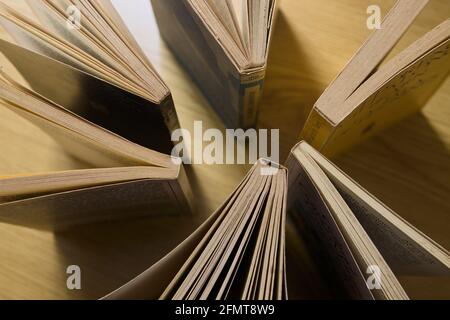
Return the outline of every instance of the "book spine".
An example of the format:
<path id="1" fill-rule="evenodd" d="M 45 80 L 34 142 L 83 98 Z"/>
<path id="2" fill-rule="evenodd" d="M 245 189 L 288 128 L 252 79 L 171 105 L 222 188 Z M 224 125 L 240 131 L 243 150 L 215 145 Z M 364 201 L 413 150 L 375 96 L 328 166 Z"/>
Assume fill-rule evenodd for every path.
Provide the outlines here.
<path id="1" fill-rule="evenodd" d="M 179 211 L 184 214 L 191 214 L 195 211 L 196 207 L 196 203 L 194 202 L 194 198 L 192 189 L 187 175 L 184 166 L 180 164 L 178 178 L 169 182 L 171 188 L 174 196 L 177 200 L 177 203 L 179 207 Z"/>
<path id="2" fill-rule="evenodd" d="M 250 128 L 255 126 L 256 124 L 259 108 L 258 109 L 259 104 L 262 94 L 265 75 L 265 69 L 257 72 L 252 73 L 241 76 L 240 91 L 240 125 L 244 128 Z"/>
<path id="3" fill-rule="evenodd" d="M 314 107 L 310 114 L 302 131 L 300 135 L 300 140 L 303 140 L 307 142 L 317 150 L 322 151 L 326 143 L 332 134 L 333 134 L 334 128 L 332 124 Z"/>
<path id="4" fill-rule="evenodd" d="M 180 127 L 180 126 L 178 118 L 172 97 L 170 94 L 161 104 L 161 113 L 163 117 L 165 123 L 169 131 L 170 136 L 174 130 L 181 128 Z"/>

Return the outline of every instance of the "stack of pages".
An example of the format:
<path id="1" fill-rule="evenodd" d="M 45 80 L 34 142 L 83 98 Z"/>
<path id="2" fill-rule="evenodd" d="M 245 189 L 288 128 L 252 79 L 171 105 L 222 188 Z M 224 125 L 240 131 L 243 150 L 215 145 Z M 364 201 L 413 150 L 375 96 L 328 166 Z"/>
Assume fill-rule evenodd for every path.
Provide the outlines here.
<path id="1" fill-rule="evenodd" d="M 262 91 L 273 24 L 276 5 L 276 0 L 151 0 L 160 31 L 166 42 L 196 82 L 213 107 L 228 127 L 233 128 L 254 126 L 257 118 L 258 104 Z"/>
<path id="2" fill-rule="evenodd" d="M 109 0 L 102 1 L 84 0 L 44 0 L 40 1 L 26 0 L 34 15 L 25 15 L 0 1 L 0 25 L 4 30 L 0 39 L 0 50 L 15 66 L 31 86 L 33 90 L 42 96 L 63 107 L 69 112 L 143 146 L 165 153 L 170 153 L 173 146 L 171 142 L 171 132 L 179 126 L 170 91 L 154 69 L 121 19 Z M 76 14 L 67 9 L 81 10 L 80 24 L 76 24 Z"/>
<path id="3" fill-rule="evenodd" d="M 380 66 L 384 59 L 426 4 L 428 0 L 399 0 L 389 12 L 382 24 L 382 28 L 373 33 L 317 101 L 302 132 L 301 137 L 327 156 L 337 155 L 357 143 L 368 138 L 402 118 L 415 112 L 422 108 L 447 77 L 450 69 L 450 20 L 445 21 L 385 63 Z"/>
<path id="4" fill-rule="evenodd" d="M 106 299 L 186 299 L 190 300 L 201 299 L 237 299 L 254 300 L 287 299 L 285 256 L 285 226 L 287 170 L 261 159 L 252 169 L 238 187 L 219 209 L 187 239 L 171 252 L 153 266 L 130 282 L 107 296 Z"/>

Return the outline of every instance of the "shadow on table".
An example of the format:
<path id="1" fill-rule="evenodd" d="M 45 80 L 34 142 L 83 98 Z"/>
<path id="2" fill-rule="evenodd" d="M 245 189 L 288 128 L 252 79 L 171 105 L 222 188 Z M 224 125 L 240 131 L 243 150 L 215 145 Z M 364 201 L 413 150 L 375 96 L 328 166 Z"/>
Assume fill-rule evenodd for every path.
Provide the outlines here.
<path id="1" fill-rule="evenodd" d="M 450 249 L 449 230 L 450 226 L 450 149 L 441 139 L 439 135 L 431 125 L 422 112 L 409 117 L 373 138 L 354 148 L 344 155 L 335 160 L 336 164 L 365 188 L 409 222 L 445 248 Z M 440 298 L 447 296 L 450 291 L 450 279 L 435 278 L 405 277 L 403 279 L 406 290 L 415 298 Z"/>
<path id="2" fill-rule="evenodd" d="M 284 13 L 280 11 L 274 28 L 268 63 L 263 96 L 261 100 L 260 111 L 257 128 L 280 129 L 280 158 L 283 162 L 290 150 L 296 143 L 300 132 L 315 102 L 325 88 L 320 83 L 320 77 L 315 73 L 306 56 L 305 50 L 299 40 L 301 39 L 292 28 Z"/>
<path id="3" fill-rule="evenodd" d="M 62 233 L 54 234 L 55 245 L 62 269 L 72 265 L 78 265 L 81 269 L 81 278 L 82 290 L 68 291 L 70 299 L 97 299 L 118 288 L 151 266 L 178 245 L 194 231 L 197 225 L 193 217 L 178 217 L 168 218 L 150 217 L 136 220 L 100 223 L 78 227 Z"/>
<path id="4" fill-rule="evenodd" d="M 450 239 L 448 239 L 448 232 L 450 225 L 450 204 L 449 200 L 450 192 L 450 151 L 422 113 L 418 113 L 404 120 L 370 140 L 363 143 L 337 159 L 336 163 L 353 178 L 362 185 L 405 218 L 428 234 L 434 239 L 447 247 L 450 247 Z"/>

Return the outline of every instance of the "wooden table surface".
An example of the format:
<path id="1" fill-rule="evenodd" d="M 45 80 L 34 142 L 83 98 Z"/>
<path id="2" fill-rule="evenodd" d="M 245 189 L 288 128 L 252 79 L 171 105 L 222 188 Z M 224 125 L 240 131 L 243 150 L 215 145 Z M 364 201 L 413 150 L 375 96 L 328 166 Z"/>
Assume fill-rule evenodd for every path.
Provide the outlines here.
<path id="1" fill-rule="evenodd" d="M 148 267 L 183 239 L 228 196 L 246 172 L 247 166 L 199 166 L 190 168 L 190 177 L 200 208 L 193 218 L 169 219 L 157 223 L 152 219 L 101 224 L 81 227 L 62 234 L 47 233 L 8 225 L 0 224 L 0 299 L 89 299 L 98 298 L 119 286 Z M 395 0 L 282 0 L 273 38 L 259 128 L 281 128 L 281 155 L 283 160 L 295 143 L 307 115 L 316 99 L 356 51 L 370 32 L 366 26 L 366 7 L 378 3 L 384 15 Z M 448 80 L 421 112 L 407 119 L 335 160 L 339 166 L 361 184 L 413 224 L 449 250 L 450 244 L 450 83 Z M 115 4 L 135 36 L 172 91 L 182 127 L 192 129 L 194 120 L 202 120 L 206 128 L 225 128 L 188 76 L 181 68 L 160 38 L 148 0 L 114 0 Z M 82 168 L 83 164 L 69 157 L 49 136 L 0 105 L 0 175 Z M 398 51 L 450 16 L 450 0 L 432 0 L 398 45 L 394 52 Z M 412 298 L 450 297 L 450 279 L 402 278 L 400 278 Z M 82 268 L 82 291 L 69 291 L 66 286 L 66 267 L 74 263 Z M 25 9 L 24 1 L 15 1 L 17 5 Z M 13 0 L 0 0 L 9 3 Z"/>

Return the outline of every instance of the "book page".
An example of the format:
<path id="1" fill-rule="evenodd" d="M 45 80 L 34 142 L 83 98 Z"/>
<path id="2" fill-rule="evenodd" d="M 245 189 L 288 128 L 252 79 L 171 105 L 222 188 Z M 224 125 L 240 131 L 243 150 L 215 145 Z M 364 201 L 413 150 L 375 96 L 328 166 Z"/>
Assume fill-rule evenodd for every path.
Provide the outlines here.
<path id="1" fill-rule="evenodd" d="M 138 94 L 142 96 L 148 96 L 142 89 L 137 90 L 133 88 L 125 78 L 105 65 L 101 65 L 92 60 L 89 56 L 80 50 L 68 47 L 66 43 L 63 43 L 59 40 L 49 35 L 44 33 L 39 29 L 23 22 L 12 16 L 3 15 L 0 10 L 0 24 L 16 42 L 20 46 L 30 51 L 35 52 L 47 57 L 71 66 L 95 77 L 117 85 L 128 91 Z"/>
<path id="2" fill-rule="evenodd" d="M 410 64 L 389 78 L 382 81 L 378 88 L 367 96 L 367 89 L 373 82 L 377 82 L 382 75 L 376 74 L 353 95 L 348 100 L 344 105 L 354 105 L 354 111 L 345 116 L 336 128 L 335 131 L 321 151 L 331 156 L 343 151 L 355 144 L 367 139 L 403 118 L 418 111 L 425 106 L 428 100 L 440 86 L 447 77 L 450 70 L 450 39 L 446 40 L 419 57 Z M 391 69 L 396 68 L 390 64 L 386 68 Z M 448 29 L 450 23 L 446 23 Z"/>
<path id="3" fill-rule="evenodd" d="M 302 148 L 310 154 L 327 175 L 345 200 L 367 233 L 391 268 L 396 272 L 403 274 L 419 275 L 450 275 L 450 257 L 447 251 L 400 217 L 352 180 L 310 146 L 306 144 L 301 144 Z"/>
<path id="4" fill-rule="evenodd" d="M 360 270 L 366 274 L 373 274 L 372 269 L 376 268 L 382 279 L 379 286 L 370 287 L 371 292 L 376 299 L 387 300 L 409 299 L 404 289 L 391 269 L 384 259 L 379 251 L 357 219 L 350 208 L 329 179 L 319 166 L 308 153 L 304 152 L 300 149 L 295 149 L 293 154 L 304 169 L 313 184 L 323 200 L 348 246 Z M 367 275 L 368 281 L 371 276 Z"/>
<path id="5" fill-rule="evenodd" d="M 144 147 L 166 153 L 170 153 L 173 148 L 169 131 L 165 124 L 161 107 L 109 83 L 103 81 L 62 63 L 0 39 L 0 47 L 3 53 L 25 77 L 34 91 L 33 96 L 41 95 L 55 104 L 66 112 L 75 114 L 83 120 L 85 129 L 89 122 L 114 133 Z M 44 72 L 47 77 L 41 77 Z M 127 123 L 135 124 L 131 127 Z M 51 107 L 46 111 L 51 111 Z"/>
<path id="6" fill-rule="evenodd" d="M 199 299 L 203 300 L 214 297 L 210 295 L 215 293 L 210 291 L 222 282 L 217 279 L 228 269 L 224 268 L 232 253 L 241 241 L 246 241 L 243 237 L 245 228 L 251 228 L 251 221 L 257 217 L 251 215 L 259 197 L 252 197 L 251 194 L 264 194 L 264 189 L 268 188 L 267 178 L 254 174 L 245 185 L 243 190 L 214 232 L 194 265 L 185 280 L 177 291 L 173 298 L 176 299 Z"/>
<path id="7" fill-rule="evenodd" d="M 0 222 L 49 231 L 61 231 L 74 226 L 101 221 L 111 221 L 125 218 L 133 218 L 147 216 L 163 216 L 184 214 L 187 210 L 180 205 L 169 181 L 144 179 L 142 180 L 63 192 L 0 204 Z"/>
<path id="8" fill-rule="evenodd" d="M 198 259 L 200 259 L 202 254 L 213 236 L 217 231 L 220 225 L 224 220 L 227 214 L 233 206 L 235 206 L 239 198 L 248 186 L 253 168 L 246 176 L 235 190 L 219 209 L 214 213 L 208 221 L 210 221 L 208 228 L 205 232 L 201 239 L 200 239 L 190 255 L 183 264 L 179 267 L 177 272 L 166 288 L 160 295 L 160 299 L 168 299 L 175 298 L 174 296 L 180 289 L 189 273 L 195 271 L 193 269 Z M 204 264 L 206 259 L 202 259 Z"/>
<path id="9" fill-rule="evenodd" d="M 245 48 L 249 51 L 250 45 L 249 25 L 248 0 L 227 0 L 228 5 L 231 9 L 234 16 Z"/>
<path id="10" fill-rule="evenodd" d="M 297 160 L 292 154 L 288 160 L 289 178 L 289 209 L 301 215 L 305 221 L 309 230 L 315 234 L 315 238 L 323 249 L 323 253 L 326 260 L 332 266 L 336 273 L 335 277 L 339 278 L 341 283 L 346 289 L 350 297 L 356 299 L 374 299 L 373 295 L 367 287 L 364 277 L 343 236 L 329 209 L 320 195 L 314 184 Z"/>
<path id="11" fill-rule="evenodd" d="M 207 2 L 218 18 L 235 42 L 245 56 L 248 57 L 248 49 L 245 45 L 242 38 L 239 27 L 239 23 L 236 16 L 234 16 L 234 10 L 230 6 L 228 2 L 223 0 L 207 0 Z"/>
<path id="12" fill-rule="evenodd" d="M 268 43 L 268 23 L 270 19 L 271 7 L 271 0 L 249 0 L 249 14 L 250 28 L 251 58 L 251 62 L 256 66 L 264 64 L 266 59 L 266 51 Z"/>
<path id="13" fill-rule="evenodd" d="M 48 195 L 54 193 L 69 191 L 86 188 L 119 183 L 145 179 L 160 180 L 171 180 L 176 179 L 178 174 L 177 170 L 155 167 L 145 166 L 136 166 L 132 167 L 99 168 L 31 174 L 25 174 L 13 177 L 5 178 L 0 177 L 0 203 L 7 202 L 29 198 L 38 195 Z"/>
<path id="14" fill-rule="evenodd" d="M 27 0 L 28 5 L 33 9 L 33 11 L 38 18 L 43 29 L 48 33 L 56 36 L 81 49 L 94 58 L 99 60 L 112 68 L 116 67 L 117 61 L 112 60 L 110 55 L 107 54 L 99 48 L 97 44 L 87 37 L 82 29 L 76 30 L 69 29 L 66 25 L 67 21 L 65 17 L 50 6 L 44 1 L 33 1 Z"/>
<path id="15" fill-rule="evenodd" d="M 328 116 L 333 113 L 333 109 L 338 105 L 342 103 L 357 90 L 360 85 L 364 83 L 377 68 L 413 22 L 417 16 L 422 10 L 429 0 L 417 0 L 413 1 L 405 0 L 397 0 L 392 7 L 387 13 L 384 18 L 381 29 L 375 29 L 368 38 L 324 92 L 317 101 L 315 107 Z"/>
<path id="16" fill-rule="evenodd" d="M 392 269 L 396 272 L 403 275 L 450 275 L 450 269 L 423 247 L 414 239 L 402 232 L 393 224 L 382 216 L 371 206 L 360 198 L 356 193 L 346 186 L 340 181 L 330 176 L 333 182 L 347 203 L 352 209 L 355 215 L 368 234 Z M 447 263 L 450 263 L 450 258 L 447 258 Z"/>

